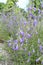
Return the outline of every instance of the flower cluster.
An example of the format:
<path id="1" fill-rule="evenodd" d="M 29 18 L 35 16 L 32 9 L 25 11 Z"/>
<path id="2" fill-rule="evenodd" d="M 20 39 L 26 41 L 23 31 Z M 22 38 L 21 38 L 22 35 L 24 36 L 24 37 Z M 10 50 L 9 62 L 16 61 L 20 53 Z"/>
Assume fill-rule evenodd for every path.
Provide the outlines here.
<path id="1" fill-rule="evenodd" d="M 12 11 L 12 12 L 8 13 L 5 15 L 3 12 L 0 19 L 0 22 L 2 26 L 1 27 L 2 28 L 0 33 L 0 35 L 1 33 L 5 33 L 3 31 L 7 31 L 6 33 L 8 33 L 8 36 L 10 36 L 10 39 L 9 38 L 7 42 L 8 43 L 8 47 L 11 48 L 11 50 L 13 50 L 13 53 L 18 55 L 16 57 L 18 58 L 18 57 L 20 57 L 19 59 L 21 59 L 21 60 L 19 60 L 17 59 L 17 61 L 20 61 L 20 62 L 25 62 L 25 63 L 34 63 L 34 62 L 37 63 L 38 61 L 39 63 L 41 62 L 41 64 L 43 64 L 43 58 L 42 58 L 43 57 L 43 10 L 37 9 L 38 12 L 38 15 L 34 14 L 33 11 L 35 12 L 36 11 L 36 8 L 32 8 L 31 9 L 29 8 L 28 10 L 29 10 L 29 12 L 27 16 L 28 17 L 28 20 L 27 20 L 22 16 L 22 13 L 20 12 L 16 16 L 15 13 Z M 20 56 L 20 54 L 22 56 L 22 60 Z M 4 30 L 2 31 L 2 30 Z M 4 34 L 5 35 L 5 34 Z M 7 36 L 6 36 L 7 37 Z M 9 49 L 10 50 L 10 49 Z M 17 51 L 17 52 L 16 51 Z"/>

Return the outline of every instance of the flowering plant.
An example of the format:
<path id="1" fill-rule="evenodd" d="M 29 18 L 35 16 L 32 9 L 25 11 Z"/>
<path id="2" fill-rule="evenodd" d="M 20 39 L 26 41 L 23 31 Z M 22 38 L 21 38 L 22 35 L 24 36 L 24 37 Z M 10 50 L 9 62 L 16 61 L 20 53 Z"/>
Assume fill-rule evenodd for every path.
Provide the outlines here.
<path id="1" fill-rule="evenodd" d="M 6 14 L 4 13 L 1 14 L 0 19 L 0 39 L 2 39 L 6 40 L 5 45 L 6 49 L 11 55 L 11 60 L 13 60 L 15 65 L 17 64 L 20 65 L 36 65 L 34 64 L 38 65 L 42 65 L 43 63 L 43 9 L 41 10 L 42 9 L 37 9 L 33 7 L 34 8 L 28 8 L 28 12 L 29 11 L 27 15 L 27 19 L 26 21 L 25 17 L 23 17 L 21 12 L 18 12 L 18 14 L 15 14 L 15 12 L 13 10 L 10 12 Z M 36 10 L 38 11 L 38 15 L 33 13 L 33 11 L 37 11 Z"/>

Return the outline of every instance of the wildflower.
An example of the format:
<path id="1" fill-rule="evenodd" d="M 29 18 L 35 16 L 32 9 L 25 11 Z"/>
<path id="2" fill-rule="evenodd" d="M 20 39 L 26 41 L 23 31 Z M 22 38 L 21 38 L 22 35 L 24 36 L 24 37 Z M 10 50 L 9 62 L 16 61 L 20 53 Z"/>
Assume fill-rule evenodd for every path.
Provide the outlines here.
<path id="1" fill-rule="evenodd" d="M 30 17 L 33 17 L 33 15 L 34 14 L 30 13 Z"/>
<path id="2" fill-rule="evenodd" d="M 37 60 L 36 58 L 36 62 L 38 62 L 40 60 L 40 56 Z"/>
<path id="3" fill-rule="evenodd" d="M 31 54 L 29 50 L 28 55 L 29 57 Z"/>
<path id="4" fill-rule="evenodd" d="M 37 24 L 37 20 L 35 19 L 33 23 L 33 26 L 36 26 Z"/>
<path id="5" fill-rule="evenodd" d="M 34 6 L 34 11 L 36 11 L 36 8 Z"/>
<path id="6" fill-rule="evenodd" d="M 41 11 L 39 8 L 38 11 L 39 15 Z"/>
<path id="7" fill-rule="evenodd" d="M 15 50 L 18 50 L 18 45 L 17 43 Z"/>
<path id="8" fill-rule="evenodd" d="M 43 8 L 43 4 L 41 4 L 42 9 Z"/>
<path id="9" fill-rule="evenodd" d="M 20 33 L 23 37 L 24 33 L 23 30 L 22 32 L 21 30 Z"/>
<path id="10" fill-rule="evenodd" d="M 40 47 L 39 45 L 40 51 L 41 51 L 43 47 L 42 46 L 41 44 Z"/>
<path id="11" fill-rule="evenodd" d="M 31 38 L 31 34 L 27 34 L 27 37 L 30 38 Z"/>
<path id="12" fill-rule="evenodd" d="M 30 17 L 33 19 L 36 17 L 31 13 L 30 12 Z"/>
<path id="13" fill-rule="evenodd" d="M 12 47 L 13 50 L 18 50 L 18 43 L 17 45 Z"/>
<path id="14" fill-rule="evenodd" d="M 21 38 L 20 41 L 22 44 L 24 42 L 24 38 Z"/>
<path id="15" fill-rule="evenodd" d="M 24 24 L 25 25 L 28 23 L 25 21 Z"/>
<path id="16" fill-rule="evenodd" d="M 18 40 L 14 40 L 14 43 L 17 44 L 18 42 Z"/>
<path id="17" fill-rule="evenodd" d="M 10 43 L 8 43 L 9 48 L 12 44 Z"/>
<path id="18" fill-rule="evenodd" d="M 32 7 L 29 7 L 27 10 L 30 11 L 28 10 L 32 10 Z"/>

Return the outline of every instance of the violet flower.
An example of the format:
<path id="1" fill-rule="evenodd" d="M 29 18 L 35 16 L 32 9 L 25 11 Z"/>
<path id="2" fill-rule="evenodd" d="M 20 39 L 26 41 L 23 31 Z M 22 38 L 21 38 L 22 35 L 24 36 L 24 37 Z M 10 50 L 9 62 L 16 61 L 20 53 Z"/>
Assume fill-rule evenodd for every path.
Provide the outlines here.
<path id="1" fill-rule="evenodd" d="M 8 43 L 9 48 L 12 44 L 10 43 Z"/>
<path id="2" fill-rule="evenodd" d="M 39 45 L 40 51 L 41 51 L 43 47 L 42 46 L 41 44 L 40 47 Z"/>
<path id="3" fill-rule="evenodd" d="M 17 44 L 18 42 L 18 40 L 14 40 L 14 43 Z"/>
<path id="4" fill-rule="evenodd" d="M 33 17 L 33 15 L 34 14 L 30 13 L 30 17 Z"/>
<path id="5" fill-rule="evenodd" d="M 41 4 L 42 9 L 43 8 L 43 4 Z"/>
<path id="6" fill-rule="evenodd" d="M 34 6 L 34 11 L 36 11 L 36 8 Z"/>
<path id="7" fill-rule="evenodd" d="M 25 21 L 24 24 L 25 25 L 28 23 Z"/>
<path id="8" fill-rule="evenodd" d="M 32 7 L 29 7 L 27 10 L 30 11 L 28 10 L 32 10 Z"/>
<path id="9" fill-rule="evenodd" d="M 18 50 L 18 45 L 17 43 L 15 50 Z"/>
<path id="10" fill-rule="evenodd" d="M 31 34 L 27 34 L 27 38 L 31 38 Z"/>
<path id="11" fill-rule="evenodd" d="M 41 59 L 39 58 L 37 58 L 36 61 L 37 62 Z"/>
<path id="12" fill-rule="evenodd" d="M 35 19 L 33 23 L 33 26 L 36 26 L 37 24 L 37 20 Z"/>
<path id="13" fill-rule="evenodd" d="M 34 19 L 36 17 L 31 13 L 29 14 L 32 19 Z"/>
<path id="14" fill-rule="evenodd" d="M 41 12 L 41 10 L 39 8 L 38 11 L 39 15 Z"/>
<path id="15" fill-rule="evenodd" d="M 22 30 L 20 33 L 23 37 L 24 33 Z"/>
<path id="16" fill-rule="evenodd" d="M 18 50 L 18 44 L 14 47 L 13 45 L 12 49 L 14 50 Z"/>
<path id="17" fill-rule="evenodd" d="M 21 38 L 20 41 L 22 44 L 24 42 L 24 38 Z"/>

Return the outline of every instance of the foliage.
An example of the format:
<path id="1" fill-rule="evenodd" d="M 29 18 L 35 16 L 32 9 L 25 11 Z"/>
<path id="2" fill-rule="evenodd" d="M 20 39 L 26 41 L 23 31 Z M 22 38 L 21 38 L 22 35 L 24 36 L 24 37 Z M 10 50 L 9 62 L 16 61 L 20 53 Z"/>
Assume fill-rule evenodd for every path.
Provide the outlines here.
<path id="1" fill-rule="evenodd" d="M 4 9 L 5 4 L 1 3 L 0 4 L 0 11 L 2 11 L 3 7 Z"/>
<path id="2" fill-rule="evenodd" d="M 29 2 L 28 7 L 30 6 L 34 6 L 36 8 L 40 8 L 41 2 L 40 0 L 31 0 L 33 1 L 30 0 L 30 4 Z"/>
<path id="3" fill-rule="evenodd" d="M 15 3 L 18 1 L 16 0 L 7 0 L 7 3 L 6 4 L 2 3 L 0 3 L 0 11 L 3 11 L 3 8 L 6 12 L 7 11 L 11 10 L 12 6 L 13 6 L 17 5 Z"/>

